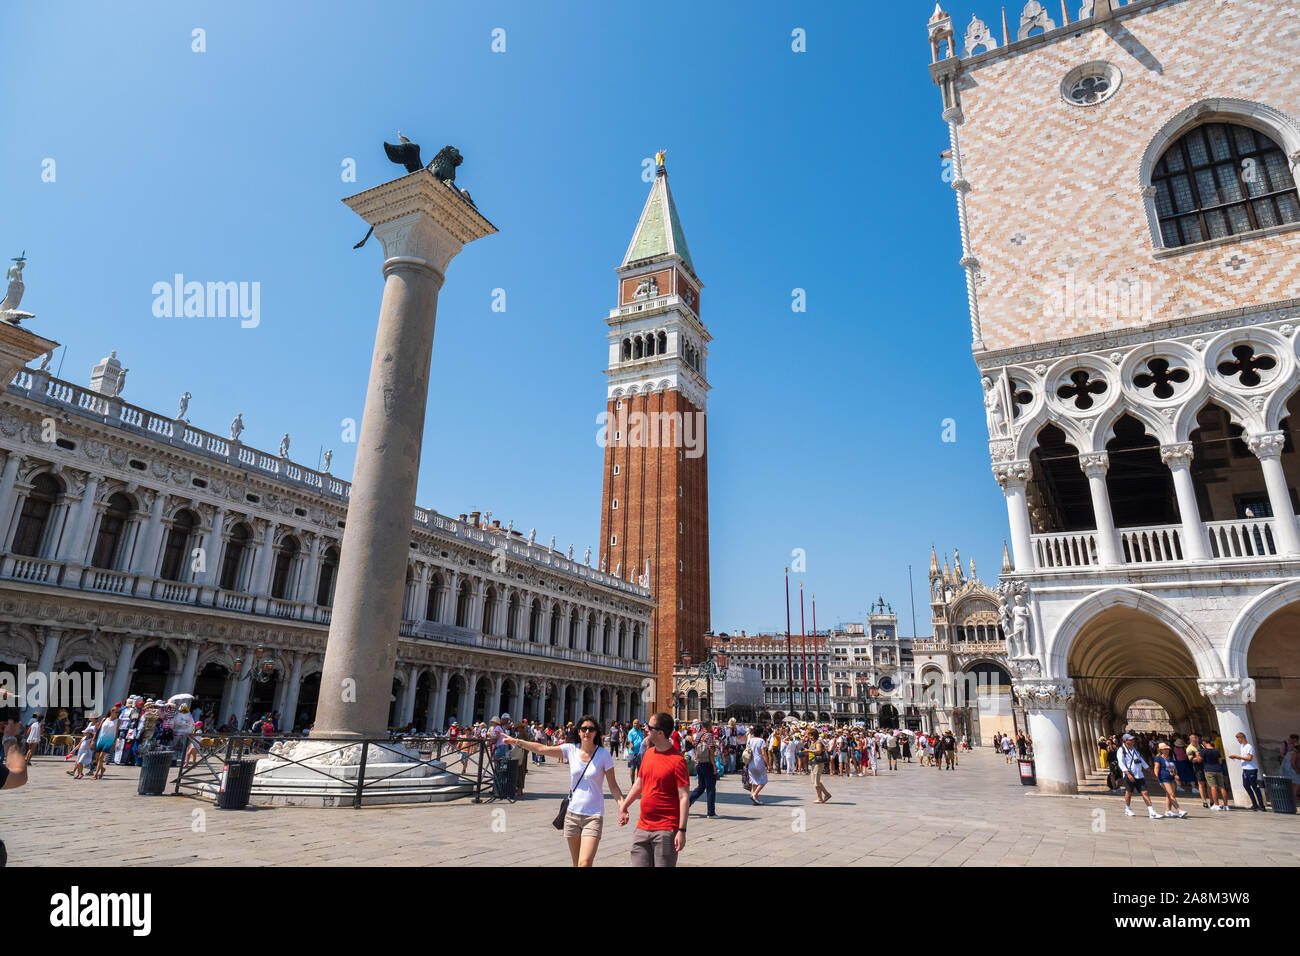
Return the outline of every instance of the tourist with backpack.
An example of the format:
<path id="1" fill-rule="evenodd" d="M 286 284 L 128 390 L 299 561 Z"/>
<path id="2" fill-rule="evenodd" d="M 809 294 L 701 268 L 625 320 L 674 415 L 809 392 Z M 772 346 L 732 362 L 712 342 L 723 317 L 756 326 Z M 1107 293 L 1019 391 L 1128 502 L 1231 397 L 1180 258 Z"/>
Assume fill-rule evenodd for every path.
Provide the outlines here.
<path id="1" fill-rule="evenodd" d="M 712 730 L 712 722 L 705 718 L 698 733 L 694 738 L 694 757 L 698 779 L 698 783 L 694 791 L 689 795 L 688 808 L 702 794 L 706 795 L 707 817 L 716 817 L 715 804 L 717 775 L 714 761 L 717 749 L 716 738 Z"/>

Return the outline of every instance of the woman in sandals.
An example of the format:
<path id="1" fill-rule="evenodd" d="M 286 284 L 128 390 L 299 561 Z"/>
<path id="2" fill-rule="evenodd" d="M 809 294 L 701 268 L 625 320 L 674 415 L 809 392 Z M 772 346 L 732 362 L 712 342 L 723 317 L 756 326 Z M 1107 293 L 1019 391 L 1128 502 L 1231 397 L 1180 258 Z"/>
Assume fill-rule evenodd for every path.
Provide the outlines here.
<path id="1" fill-rule="evenodd" d="M 753 803 L 759 805 L 759 794 L 768 782 L 768 773 L 766 761 L 767 746 L 760 729 L 756 727 L 750 738 L 749 750 L 750 756 L 745 768 L 751 788 L 749 794 Z"/>
<path id="2" fill-rule="evenodd" d="M 571 788 L 568 810 L 564 822 L 564 832 L 575 867 L 592 867 L 602 833 L 604 801 L 602 777 L 608 782 L 611 794 L 620 804 L 625 797 L 616 780 L 614 760 L 609 751 L 601 745 L 602 729 L 596 718 L 585 714 L 578 722 L 577 731 L 580 743 L 576 745 L 568 743 L 554 746 L 507 736 L 504 741 L 510 746 L 519 745 L 531 754 L 567 759 Z"/>

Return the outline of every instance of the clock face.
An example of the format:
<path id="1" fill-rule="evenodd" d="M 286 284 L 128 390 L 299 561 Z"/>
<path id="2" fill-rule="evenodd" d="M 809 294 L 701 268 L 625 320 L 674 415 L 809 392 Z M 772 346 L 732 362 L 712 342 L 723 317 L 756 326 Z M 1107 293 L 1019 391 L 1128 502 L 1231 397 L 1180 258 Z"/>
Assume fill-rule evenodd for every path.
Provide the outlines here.
<path id="1" fill-rule="evenodd" d="M 880 688 L 886 692 L 892 691 L 894 685 L 891 677 L 885 676 L 880 680 Z"/>

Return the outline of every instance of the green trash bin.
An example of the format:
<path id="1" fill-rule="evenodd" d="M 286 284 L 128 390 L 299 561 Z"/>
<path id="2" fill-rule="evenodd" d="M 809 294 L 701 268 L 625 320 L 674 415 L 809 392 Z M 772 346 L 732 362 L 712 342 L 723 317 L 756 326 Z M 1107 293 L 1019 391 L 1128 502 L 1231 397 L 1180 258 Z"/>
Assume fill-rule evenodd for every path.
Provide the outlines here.
<path id="1" fill-rule="evenodd" d="M 138 795 L 162 795 L 165 789 L 173 756 L 173 750 L 154 750 L 143 755 L 137 791 Z"/>
<path id="2" fill-rule="evenodd" d="M 1289 779 L 1278 776 L 1264 776 L 1264 787 L 1270 805 L 1274 813 L 1289 814 L 1295 814 L 1297 809 L 1294 797 L 1294 786 Z"/>
<path id="3" fill-rule="evenodd" d="M 217 809 L 243 810 L 247 808 L 250 799 L 256 764 L 256 760 L 240 760 L 230 762 L 224 765 L 216 804 Z"/>

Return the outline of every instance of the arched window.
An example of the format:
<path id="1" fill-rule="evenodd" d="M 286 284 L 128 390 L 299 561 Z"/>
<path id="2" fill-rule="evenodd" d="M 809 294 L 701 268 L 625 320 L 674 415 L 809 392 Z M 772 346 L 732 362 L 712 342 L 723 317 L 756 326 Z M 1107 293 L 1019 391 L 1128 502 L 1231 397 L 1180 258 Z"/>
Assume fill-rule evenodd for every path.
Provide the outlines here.
<path id="1" fill-rule="evenodd" d="M 508 601 L 507 614 L 507 637 L 514 639 L 517 635 L 517 622 L 519 610 L 519 600 L 517 594 L 512 593 Z"/>
<path id="2" fill-rule="evenodd" d="M 646 337 L 645 355 L 650 356 L 654 356 L 656 349 L 656 336 L 652 333 Z"/>
<path id="3" fill-rule="evenodd" d="M 611 640 L 612 630 L 610 621 L 606 620 L 603 627 L 602 652 L 604 654 L 609 655 L 611 651 Z"/>
<path id="4" fill-rule="evenodd" d="M 630 360 L 632 355 L 632 344 L 630 339 L 624 339 L 622 343 L 622 359 L 625 361 Z"/>
<path id="5" fill-rule="evenodd" d="M 220 582 L 220 587 L 225 590 L 237 590 L 239 586 L 239 577 L 244 557 L 251 537 L 251 533 L 246 525 L 241 523 L 236 525 L 231 529 L 223 560 Z"/>
<path id="6" fill-rule="evenodd" d="M 484 598 L 482 620 L 481 624 L 483 634 L 492 634 L 492 619 L 493 613 L 497 599 L 497 594 L 494 587 L 490 586 L 486 589 Z"/>
<path id="7" fill-rule="evenodd" d="M 586 650 L 593 653 L 595 649 L 595 636 L 596 626 L 593 618 L 588 615 L 586 631 Z"/>
<path id="8" fill-rule="evenodd" d="M 1167 149 L 1152 172 L 1156 209 L 1164 245 L 1170 248 L 1288 223 L 1300 222 L 1300 201 L 1285 152 L 1275 141 L 1254 129 L 1231 123 L 1210 123 L 1190 130 Z"/>
<path id="9" fill-rule="evenodd" d="M 441 593 L 444 587 L 444 581 L 440 573 L 434 572 L 430 580 L 426 601 L 424 619 L 430 621 L 438 621 L 438 607 Z"/>
<path id="10" fill-rule="evenodd" d="M 322 559 L 319 580 L 316 595 L 316 604 L 322 606 L 332 606 L 334 585 L 339 561 L 339 549 L 332 546 L 327 548 Z"/>
<path id="11" fill-rule="evenodd" d="M 15 533 L 12 549 L 15 554 L 33 557 L 39 556 L 51 512 L 63 490 L 58 480 L 47 474 L 41 474 L 34 479 L 32 489 L 25 499 Z"/>
<path id="12" fill-rule="evenodd" d="M 657 349 L 660 354 L 665 354 L 667 350 L 667 336 L 665 332 L 659 332 L 657 336 L 658 349 Z"/>
<path id="13" fill-rule="evenodd" d="M 641 631 L 639 625 L 634 625 L 632 635 L 632 656 L 634 660 L 641 660 L 642 651 L 641 646 Z"/>
<path id="14" fill-rule="evenodd" d="M 470 627 L 469 614 L 470 607 L 472 600 L 472 586 L 467 579 L 461 583 L 458 589 L 455 623 L 458 627 Z"/>
<path id="15" fill-rule="evenodd" d="M 642 358 L 644 354 L 644 347 L 642 337 L 638 335 L 634 340 L 633 356 L 636 360 Z"/>
<path id="16" fill-rule="evenodd" d="M 294 560 L 299 551 L 299 545 L 294 537 L 286 537 L 282 542 L 276 552 L 271 594 L 274 599 L 285 599 L 289 586 L 289 579 Z"/>
<path id="17" fill-rule="evenodd" d="M 551 616 L 549 630 L 548 641 L 551 646 L 558 646 L 560 642 L 560 629 L 561 623 L 559 607 L 553 605 L 551 609 Z"/>
<path id="18" fill-rule="evenodd" d="M 191 536 L 197 523 L 196 515 L 187 509 L 182 509 L 172 518 L 172 524 L 167 537 L 160 574 L 161 578 L 173 581 L 181 581 L 185 570 Z"/>
<path id="19" fill-rule="evenodd" d="M 577 649 L 579 621 L 576 612 L 571 612 L 570 616 L 569 625 L 568 647 L 571 649 Z"/>
<path id="20" fill-rule="evenodd" d="M 534 599 L 531 604 L 529 622 L 529 642 L 539 642 L 540 632 L 541 608 L 539 599 Z"/>
<path id="21" fill-rule="evenodd" d="M 132 501 L 123 493 L 114 493 L 109 499 L 107 508 L 101 518 L 91 562 L 93 567 L 110 570 L 114 569 L 119 561 L 123 535 L 132 507 Z"/>

